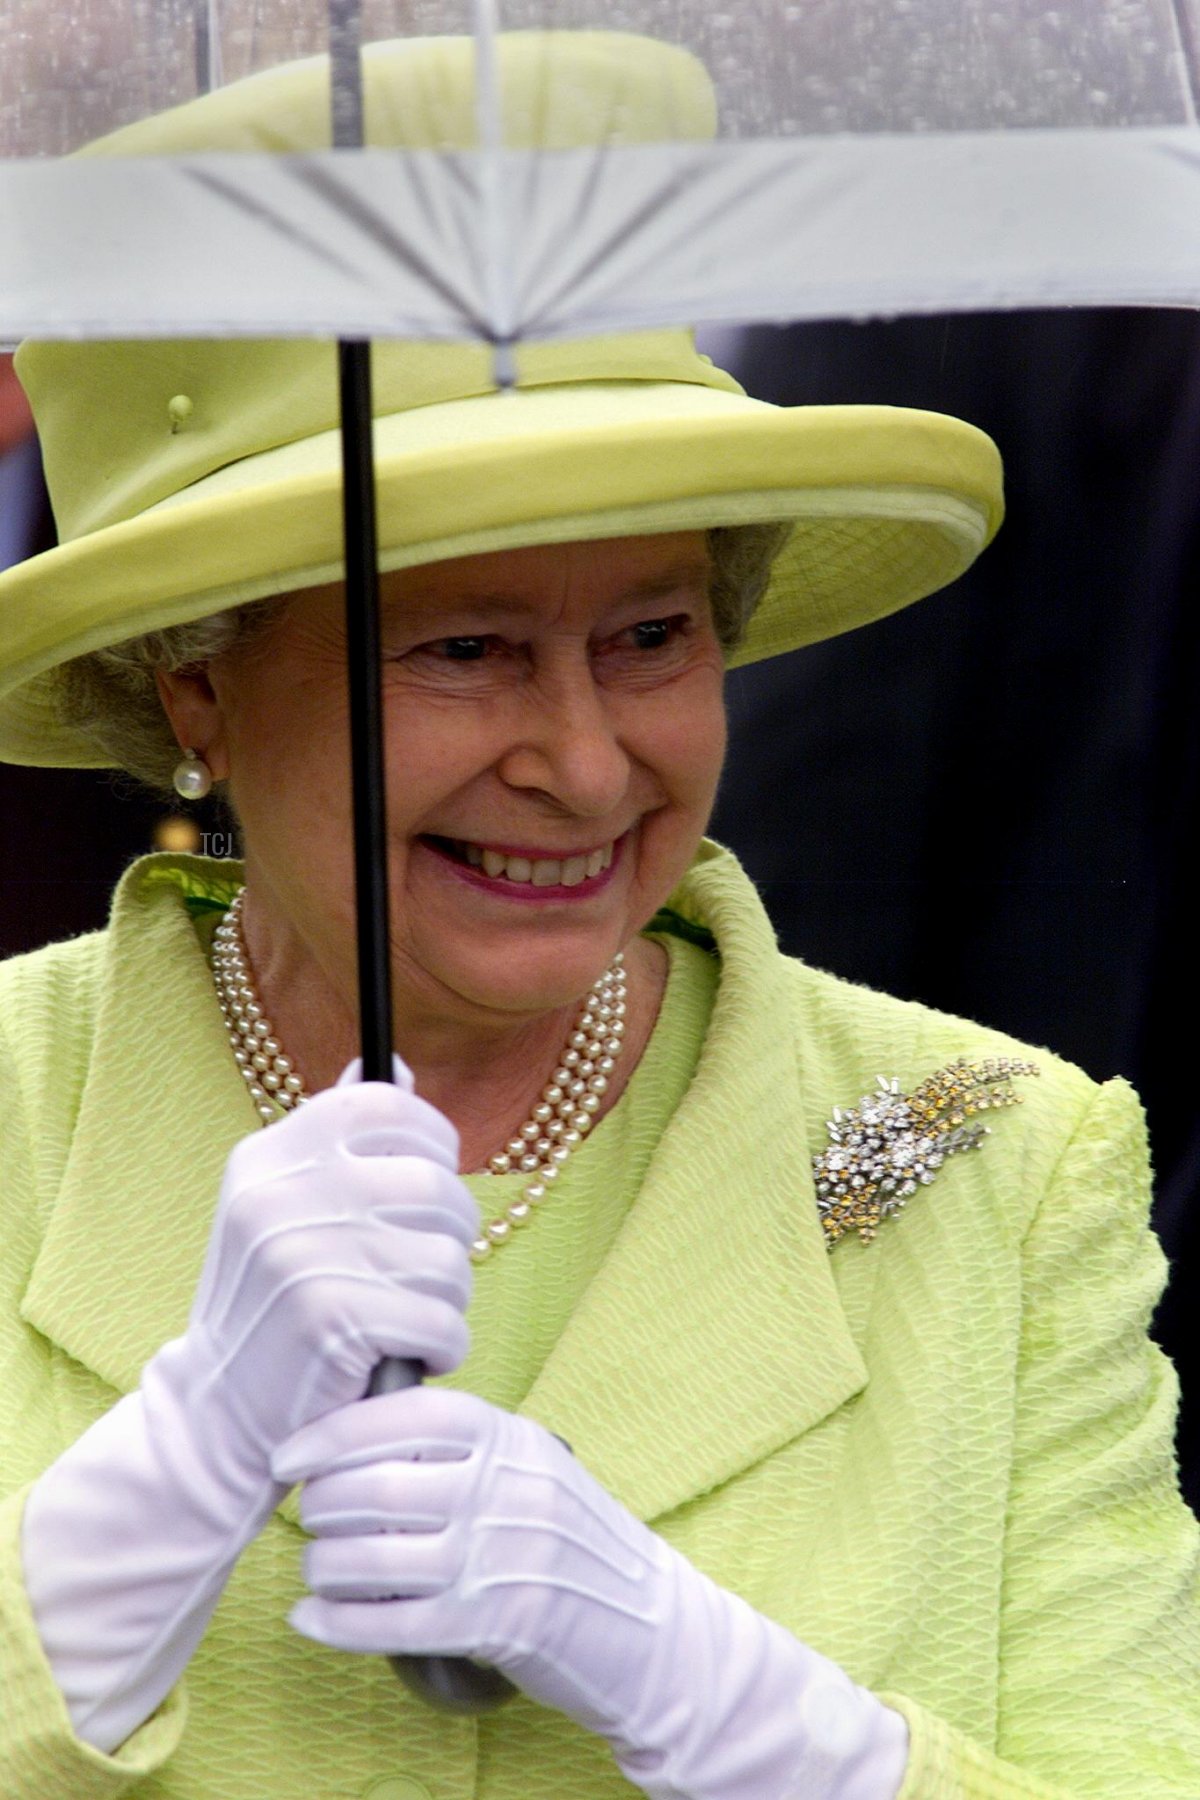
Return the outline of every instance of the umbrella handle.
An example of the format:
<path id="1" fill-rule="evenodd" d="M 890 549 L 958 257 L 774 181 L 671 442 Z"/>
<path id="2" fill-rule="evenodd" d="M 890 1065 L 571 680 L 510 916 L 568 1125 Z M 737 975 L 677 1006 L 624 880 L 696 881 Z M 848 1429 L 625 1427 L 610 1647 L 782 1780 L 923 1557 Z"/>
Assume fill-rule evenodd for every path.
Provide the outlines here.
<path id="1" fill-rule="evenodd" d="M 517 1690 L 503 1674 L 487 1665 L 466 1658 L 423 1655 L 392 1655 L 387 1658 L 397 1676 L 413 1692 L 436 1709 L 457 1714 L 481 1714 L 494 1710 L 512 1697 Z M 424 1372 L 419 1362 L 389 1357 L 376 1366 L 367 1389 L 367 1398 L 420 1385 Z"/>

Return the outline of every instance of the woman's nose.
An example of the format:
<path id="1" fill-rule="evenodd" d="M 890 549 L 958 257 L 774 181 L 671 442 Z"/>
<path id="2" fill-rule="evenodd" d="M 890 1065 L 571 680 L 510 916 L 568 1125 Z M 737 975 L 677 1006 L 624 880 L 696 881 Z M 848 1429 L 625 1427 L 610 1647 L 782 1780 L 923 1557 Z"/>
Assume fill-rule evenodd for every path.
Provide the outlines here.
<path id="1" fill-rule="evenodd" d="M 509 785 L 526 790 L 538 790 L 577 816 L 601 818 L 617 810 L 628 789 L 631 764 L 610 709 L 589 670 L 533 685 L 523 698 L 520 719 L 512 744 L 498 761 L 498 772 Z"/>

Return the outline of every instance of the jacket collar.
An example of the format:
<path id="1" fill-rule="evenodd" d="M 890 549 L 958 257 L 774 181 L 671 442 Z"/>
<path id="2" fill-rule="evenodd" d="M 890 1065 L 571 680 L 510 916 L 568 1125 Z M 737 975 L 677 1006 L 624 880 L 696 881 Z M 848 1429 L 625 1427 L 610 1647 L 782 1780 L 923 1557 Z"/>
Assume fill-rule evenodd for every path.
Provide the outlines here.
<path id="1" fill-rule="evenodd" d="M 805 1109 L 795 1028 L 782 960 L 757 894 L 732 856 L 707 843 L 671 905 L 713 932 L 722 958 L 722 979 L 701 1064 L 661 1143 L 622 1231 L 536 1381 L 523 1408 L 563 1436 L 598 1479 L 644 1519 L 656 1518 L 731 1477 L 811 1428 L 864 1387 L 868 1376 L 843 1312 L 818 1216 L 811 1168 L 813 1120 L 829 1110 L 826 1095 Z"/>
<path id="2" fill-rule="evenodd" d="M 566 1438 L 596 1477 L 642 1518 L 655 1518 L 724 1481 L 811 1428 L 863 1388 L 868 1377 L 840 1303 L 816 1210 L 810 1162 L 829 1096 L 806 1094 L 782 960 L 758 896 L 732 856 L 706 844 L 671 906 L 716 935 L 723 973 L 704 1055 L 616 1243 L 541 1372 L 523 1408 Z M 118 887 L 103 954 L 93 1048 L 71 1152 L 21 1310 L 28 1321 L 119 1392 L 132 1391 L 149 1356 L 185 1328 L 228 1153 L 258 1123 L 230 1057 L 208 970 L 171 870 L 228 882 L 235 865 L 156 855 L 133 864 Z M 153 1222 L 147 1226 L 146 1193 L 153 1194 Z"/>

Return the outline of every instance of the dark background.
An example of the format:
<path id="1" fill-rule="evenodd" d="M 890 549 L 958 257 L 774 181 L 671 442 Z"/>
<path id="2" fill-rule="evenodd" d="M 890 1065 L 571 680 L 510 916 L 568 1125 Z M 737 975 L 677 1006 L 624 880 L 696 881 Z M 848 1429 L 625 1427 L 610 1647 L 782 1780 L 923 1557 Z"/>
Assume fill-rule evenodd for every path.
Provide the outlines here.
<path id="1" fill-rule="evenodd" d="M 747 862 L 789 951 L 868 984 L 981 1020 L 1074 1059 L 1098 1079 L 1123 1073 L 1139 1088 L 1149 1113 L 1158 1180 L 1156 1222 L 1174 1269 L 1155 1329 L 1179 1367 L 1185 1395 L 1179 1445 L 1186 1493 L 1200 1511 L 1200 1366 L 1185 1322 L 1197 1256 L 1200 1125 L 1188 1038 L 1200 998 L 1195 915 L 1187 870 L 1194 858 L 1200 767 L 1196 698 L 1200 673 L 1200 319 L 1183 311 L 1078 311 L 752 328 L 733 342 L 736 371 L 752 394 L 783 403 L 879 401 L 952 412 L 979 424 L 999 442 L 1008 472 L 1009 521 L 975 570 L 952 589 L 864 631 L 737 674 L 731 680 L 732 749 L 713 830 Z M 0 952 L 9 953 L 103 923 L 110 890 L 128 858 L 149 848 L 168 808 L 103 775 L 0 769 Z"/>

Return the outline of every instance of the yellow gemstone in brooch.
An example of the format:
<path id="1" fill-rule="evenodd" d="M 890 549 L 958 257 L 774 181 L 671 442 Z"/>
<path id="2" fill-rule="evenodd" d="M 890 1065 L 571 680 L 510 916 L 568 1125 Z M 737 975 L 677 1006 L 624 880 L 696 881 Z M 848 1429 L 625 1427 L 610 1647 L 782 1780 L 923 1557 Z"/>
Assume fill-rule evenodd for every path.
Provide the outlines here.
<path id="1" fill-rule="evenodd" d="M 963 1057 L 928 1076 L 909 1094 L 901 1093 L 898 1078 L 877 1077 L 877 1091 L 863 1096 L 855 1107 L 836 1108 L 826 1126 L 830 1146 L 813 1159 L 818 1209 L 829 1249 L 851 1230 L 870 1243 L 881 1220 L 901 1210 L 920 1186 L 929 1185 L 948 1156 L 981 1146 L 990 1129 L 975 1117 L 986 1110 L 1019 1104 L 1022 1098 L 1011 1086 L 1013 1076 L 1038 1076 L 1039 1066 L 1022 1058 L 998 1057 L 972 1062 Z"/>

